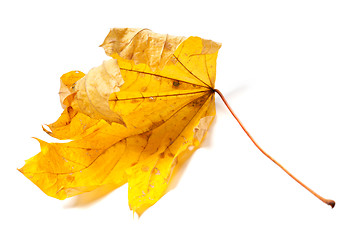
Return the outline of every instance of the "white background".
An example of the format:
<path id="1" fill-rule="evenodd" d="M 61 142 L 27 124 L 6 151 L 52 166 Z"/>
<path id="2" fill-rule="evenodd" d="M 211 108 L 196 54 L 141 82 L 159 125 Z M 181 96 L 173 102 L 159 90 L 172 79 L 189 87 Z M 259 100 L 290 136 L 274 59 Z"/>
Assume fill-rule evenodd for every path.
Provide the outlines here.
<path id="1" fill-rule="evenodd" d="M 4 1 L 0 4 L 1 112 L 0 205 L 1 239 L 204 239 L 211 237 L 219 239 L 359 239 L 360 127 L 359 105 L 360 55 L 360 1 L 320 1 L 316 0 L 290 1 L 119 1 L 33 1 Z M 86 72 L 108 58 L 99 46 L 112 27 L 144 27 L 160 33 L 188 36 L 194 35 L 223 43 L 219 53 L 216 84 L 250 132 L 260 145 L 294 174 L 321 195 L 336 200 L 337 204 L 333 210 L 298 185 L 255 148 L 217 96 L 217 117 L 202 147 L 193 155 L 176 188 L 168 193 L 139 219 L 129 210 L 127 202 L 127 184 L 94 203 L 76 208 L 76 199 L 61 201 L 48 197 L 16 170 L 29 158 L 39 152 L 39 145 L 32 137 L 50 140 L 41 129 L 41 124 L 54 122 L 62 112 L 58 97 L 59 77 L 65 72 L 76 69 Z"/>

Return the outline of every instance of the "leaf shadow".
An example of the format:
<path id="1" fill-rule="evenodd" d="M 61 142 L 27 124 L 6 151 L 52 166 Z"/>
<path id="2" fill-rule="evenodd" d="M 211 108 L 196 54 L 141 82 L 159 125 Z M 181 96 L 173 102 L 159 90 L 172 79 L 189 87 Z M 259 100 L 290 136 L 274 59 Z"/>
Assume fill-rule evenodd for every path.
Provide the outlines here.
<path id="1" fill-rule="evenodd" d="M 120 186 L 118 185 L 108 184 L 110 185 L 104 185 L 97 188 L 89 192 L 83 193 L 79 195 L 75 196 L 69 200 L 69 201 L 65 206 L 64 204 L 64 208 L 73 208 L 84 207 L 88 207 L 92 205 L 109 194 Z"/>
<path id="2" fill-rule="evenodd" d="M 247 91 L 248 87 L 247 85 L 243 85 L 241 86 L 237 86 L 237 87 L 230 90 L 231 91 L 223 92 L 223 94 L 231 106 L 232 104 L 233 106 L 231 99 L 233 99 L 235 100 L 237 96 L 241 95 L 245 92 Z M 218 100 L 219 104 L 215 105 L 217 106 L 217 110 L 224 111 L 228 111 L 225 104 L 224 105 L 220 97 L 218 95 Z"/>
<path id="3" fill-rule="evenodd" d="M 237 88 L 233 88 L 229 91 L 222 94 L 226 95 L 224 96 L 229 98 L 234 96 L 235 95 L 240 95 L 245 92 L 248 88 L 248 86 L 246 85 L 242 85 L 240 86 L 235 87 Z"/>

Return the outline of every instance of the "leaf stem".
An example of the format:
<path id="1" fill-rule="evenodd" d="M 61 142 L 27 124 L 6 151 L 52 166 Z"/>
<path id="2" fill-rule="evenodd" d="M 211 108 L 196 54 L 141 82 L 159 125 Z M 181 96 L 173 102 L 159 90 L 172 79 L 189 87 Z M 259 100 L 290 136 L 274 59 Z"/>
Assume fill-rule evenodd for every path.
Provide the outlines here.
<path id="1" fill-rule="evenodd" d="M 335 201 L 328 199 L 323 198 L 299 180 L 287 170 L 279 163 L 267 153 L 257 144 L 253 138 L 246 129 L 242 123 L 231 108 L 223 95 L 218 89 L 214 89 L 215 92 L 219 95 L 226 106 L 237 121 L 241 127 L 250 139 L 259 150 L 267 157 L 272 161 L 286 173 L 303 187 L 306 189 L 316 197 L 320 200 L 333 208 L 334 208 L 335 204 Z"/>

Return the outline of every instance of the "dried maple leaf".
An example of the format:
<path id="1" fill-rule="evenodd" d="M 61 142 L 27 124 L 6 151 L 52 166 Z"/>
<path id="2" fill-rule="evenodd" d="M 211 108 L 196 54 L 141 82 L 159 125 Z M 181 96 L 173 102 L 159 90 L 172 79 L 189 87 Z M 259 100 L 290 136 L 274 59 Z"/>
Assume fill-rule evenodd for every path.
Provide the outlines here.
<path id="1" fill-rule="evenodd" d="M 25 166 L 19 170 L 51 197 L 62 199 L 92 190 L 102 185 L 111 184 L 120 185 L 129 182 L 129 206 L 136 212 L 140 214 L 157 201 L 165 193 L 174 169 L 184 160 L 182 156 L 201 142 L 215 115 L 214 90 L 216 59 L 220 44 L 196 37 L 188 38 L 157 34 L 147 30 L 125 29 L 112 29 L 102 45 L 107 54 L 114 58 L 106 61 L 100 66 L 90 70 L 86 76 L 78 71 L 70 72 L 62 76 L 60 93 L 61 101 L 66 110 L 55 123 L 48 125 L 50 135 L 60 139 L 75 139 L 68 143 L 47 143 L 40 140 L 41 152 L 27 161 Z"/>
<path id="2" fill-rule="evenodd" d="M 64 111 L 56 122 L 47 126 L 50 130 L 43 129 L 53 137 L 60 139 L 73 139 L 66 143 L 48 143 L 40 140 L 41 152 L 27 161 L 20 171 L 48 195 L 59 199 L 63 199 L 96 189 L 101 186 L 110 185 L 120 186 L 128 182 L 128 195 L 130 208 L 140 215 L 157 201 L 165 194 L 175 168 L 179 168 L 191 152 L 199 146 L 215 116 L 214 93 L 218 92 L 227 106 L 242 127 L 241 123 L 228 105 L 222 94 L 214 88 L 216 69 L 216 60 L 220 44 L 212 41 L 194 37 L 185 38 L 154 33 L 146 29 L 112 29 L 101 46 L 112 59 L 104 61 L 102 65 L 92 69 L 86 75 L 79 71 L 72 71 L 61 76 L 60 98 Z M 269 156 L 259 147 L 262 152 L 281 167 L 276 161 Z M 244 128 L 252 141 L 258 146 Z M 324 201 L 332 201 L 324 199 L 319 196 Z"/>

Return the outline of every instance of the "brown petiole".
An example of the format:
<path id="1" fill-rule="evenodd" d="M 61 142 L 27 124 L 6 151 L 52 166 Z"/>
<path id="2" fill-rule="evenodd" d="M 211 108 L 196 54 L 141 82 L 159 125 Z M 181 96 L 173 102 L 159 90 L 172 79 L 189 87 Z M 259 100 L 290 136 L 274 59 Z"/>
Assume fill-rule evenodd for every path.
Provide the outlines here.
<path id="1" fill-rule="evenodd" d="M 258 145 L 249 133 L 245 128 L 242 123 L 236 115 L 231 108 L 223 95 L 218 89 L 214 89 L 215 92 L 219 95 L 226 106 L 237 121 L 241 127 L 250 139 L 254 144 L 261 152 L 278 166 L 292 178 L 311 193 L 315 196 L 320 200 L 333 208 L 334 208 L 335 204 L 335 201 L 328 199 L 326 199 L 319 195 L 311 189 L 308 187 L 294 176 L 266 152 Z"/>

